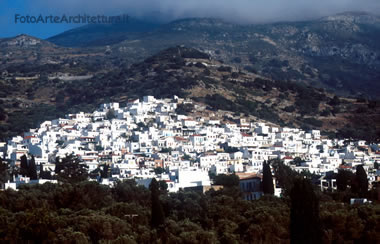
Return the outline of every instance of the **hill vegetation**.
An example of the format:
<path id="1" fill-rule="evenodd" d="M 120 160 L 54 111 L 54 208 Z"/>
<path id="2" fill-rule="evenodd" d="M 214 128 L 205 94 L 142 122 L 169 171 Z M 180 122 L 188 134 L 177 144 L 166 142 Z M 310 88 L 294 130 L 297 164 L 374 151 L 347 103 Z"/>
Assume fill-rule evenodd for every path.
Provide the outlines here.
<path id="1" fill-rule="evenodd" d="M 132 56 L 134 63 L 167 48 L 179 45 L 184 45 L 202 50 L 211 54 L 216 60 L 222 60 L 226 63 L 233 64 L 276 80 L 289 80 L 304 83 L 318 87 L 323 87 L 341 95 L 350 95 L 370 97 L 379 97 L 380 87 L 378 83 L 380 66 L 380 20 L 378 16 L 362 12 L 358 13 L 351 12 L 331 16 L 317 20 L 249 25 L 244 25 L 229 23 L 219 19 L 195 18 L 179 20 L 157 26 L 149 31 L 128 35 L 129 28 L 125 28 L 125 40 L 120 42 L 119 30 L 110 33 L 108 40 L 110 47 L 109 56 L 126 61 Z M 96 37 L 83 28 L 48 39 L 57 44 L 64 43 L 72 39 L 71 33 L 76 33 L 77 40 L 75 46 L 84 42 L 94 46 L 104 44 L 101 40 L 96 44 Z M 104 28 L 100 26 L 91 26 L 91 30 L 98 34 L 102 34 Z M 129 27 L 133 29 L 134 24 L 130 23 Z"/>
<path id="2" fill-rule="evenodd" d="M 300 127 L 304 129 L 316 128 L 331 133 L 350 138 L 360 138 L 374 141 L 379 138 L 380 106 L 379 102 L 338 97 L 324 90 L 289 81 L 277 81 L 227 65 L 213 59 L 209 55 L 194 49 L 181 46 L 164 50 L 140 63 L 135 64 L 128 68 L 122 68 L 84 80 L 64 81 L 57 79 L 40 78 L 34 81 L 16 82 L 12 80 L 0 83 L 2 93 L 1 97 L 2 119 L 0 130 L 3 138 L 36 126 L 44 120 L 54 118 L 63 114 L 80 110 L 90 112 L 100 104 L 113 101 L 124 103 L 133 98 L 138 98 L 148 94 L 159 98 L 177 96 L 190 98 L 196 101 L 207 105 L 207 110 L 213 111 L 222 110 L 232 111 L 239 115 L 249 116 L 256 121 L 260 119 L 284 126 Z"/>

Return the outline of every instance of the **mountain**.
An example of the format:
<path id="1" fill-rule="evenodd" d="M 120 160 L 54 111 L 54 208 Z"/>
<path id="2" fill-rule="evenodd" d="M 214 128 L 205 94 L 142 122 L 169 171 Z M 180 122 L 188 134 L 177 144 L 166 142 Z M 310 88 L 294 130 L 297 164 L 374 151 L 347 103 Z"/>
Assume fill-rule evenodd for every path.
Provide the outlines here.
<path id="1" fill-rule="evenodd" d="M 362 12 L 349 12 L 309 21 L 287 22 L 252 25 L 241 25 L 230 23 L 217 19 L 206 19 L 198 18 L 178 20 L 151 28 L 141 28 L 141 32 L 128 31 L 128 27 L 125 31 L 109 25 L 107 32 L 97 31 L 102 26 L 89 26 L 73 30 L 70 36 L 70 32 L 48 39 L 56 44 L 63 43 L 79 46 L 83 45 L 82 40 L 86 40 L 85 44 L 98 45 L 110 45 L 110 57 L 124 61 L 128 65 L 144 59 L 163 49 L 178 45 L 184 45 L 202 50 L 210 54 L 216 59 L 277 80 L 289 80 L 309 84 L 315 87 L 322 87 L 345 96 L 360 96 L 376 98 L 380 96 L 380 63 L 380 20 L 378 16 Z M 95 37 L 87 29 L 94 29 Z M 79 40 L 76 42 L 73 36 L 78 36 Z M 100 39 L 99 35 L 105 38 Z"/>
<path id="2" fill-rule="evenodd" d="M 380 97 L 380 56 L 380 18 L 376 15 L 360 12 L 349 12 L 309 21 L 250 25 L 240 25 L 226 22 L 219 19 L 206 19 L 198 18 L 178 20 L 165 24 L 159 21 L 143 21 L 132 19 L 130 23 L 118 25 L 89 25 L 74 29 L 49 39 L 37 48 L 17 46 L 0 49 L 0 62 L 3 64 L 0 69 L 11 73 L 20 71 L 30 75 L 37 72 L 61 72 L 73 74 L 85 74 L 106 73 L 111 70 L 125 68 L 135 63 L 140 62 L 163 49 L 179 45 L 196 48 L 211 55 L 214 59 L 275 80 L 292 81 L 326 89 L 340 95 L 375 99 Z M 65 47 L 59 45 L 72 46 Z"/>
<path id="3" fill-rule="evenodd" d="M 95 48 L 73 48 L 58 46 L 48 41 L 23 34 L 15 37 L 0 39 L 0 73 L 6 73 L 5 77 L 0 76 L 0 78 L 5 78 L 10 79 L 15 78 L 35 76 L 37 75 L 43 77 L 59 72 L 73 74 L 71 75 L 85 74 L 102 71 L 102 67 L 108 67 L 113 60 L 104 57 L 107 56 L 107 47 Z M 103 66 L 99 68 L 100 63 Z"/>
<path id="4" fill-rule="evenodd" d="M 0 83 L 0 89 L 6 93 L 0 96 L 3 117 L 0 126 L 0 131 L 3 137 L 11 135 L 36 126 L 39 122 L 59 116 L 69 112 L 84 111 L 91 111 L 100 104 L 113 101 L 124 103 L 133 98 L 137 98 L 146 95 L 153 95 L 159 98 L 177 96 L 192 99 L 202 105 L 206 105 L 205 115 L 221 110 L 230 111 L 234 114 L 248 116 L 252 119 L 268 121 L 281 126 L 301 127 L 305 129 L 316 128 L 333 135 L 376 140 L 380 137 L 380 107 L 378 103 L 372 101 L 352 99 L 334 96 L 323 89 L 317 89 L 307 85 L 288 81 L 278 81 L 225 64 L 215 59 L 210 55 L 195 49 L 182 46 L 178 46 L 161 51 L 155 55 L 133 65 L 104 73 L 95 74 L 92 78 L 81 80 L 38 79 L 18 84 L 7 80 Z"/>
<path id="5" fill-rule="evenodd" d="M 73 47 L 101 46 L 114 44 L 122 41 L 127 40 L 133 39 L 140 36 L 147 32 L 153 31 L 155 29 L 160 25 L 152 21 L 144 20 L 140 20 L 133 18 L 129 18 L 127 23 L 103 24 L 90 24 L 86 25 L 66 31 L 62 33 L 49 38 L 46 40 L 60 46 Z"/>
<path id="6" fill-rule="evenodd" d="M 269 24 L 244 26 L 227 23 L 220 20 L 208 19 L 190 19 L 177 21 L 161 27 L 153 33 L 132 41 L 125 41 L 115 46 L 114 51 L 134 54 L 139 53 L 153 53 L 164 48 L 180 44 L 197 48 L 211 54 L 214 58 L 222 60 L 227 63 L 237 65 L 248 70 L 279 80 L 289 80 L 307 83 L 317 87 L 323 87 L 343 95 L 359 95 L 363 94 L 378 98 L 380 91 L 380 63 L 380 21 L 378 17 L 365 14 L 357 15 L 343 14 L 314 21 Z"/>

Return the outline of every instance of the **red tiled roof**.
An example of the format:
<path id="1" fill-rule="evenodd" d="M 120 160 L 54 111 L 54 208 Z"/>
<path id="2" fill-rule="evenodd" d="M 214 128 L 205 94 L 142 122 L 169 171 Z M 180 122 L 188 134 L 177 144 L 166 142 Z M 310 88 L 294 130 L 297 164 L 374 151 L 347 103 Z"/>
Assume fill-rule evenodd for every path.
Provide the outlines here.
<path id="1" fill-rule="evenodd" d="M 346 165 L 340 165 L 339 168 L 342 169 L 350 169 L 353 167 Z"/>
<path id="2" fill-rule="evenodd" d="M 238 179 L 243 180 L 255 178 L 262 178 L 262 175 L 261 175 L 254 173 L 236 173 L 236 175 L 240 178 Z"/>
<path id="3" fill-rule="evenodd" d="M 186 139 L 185 138 L 176 136 L 177 137 L 174 137 L 175 140 L 180 141 L 186 141 Z"/>
<path id="4" fill-rule="evenodd" d="M 33 138 L 35 138 L 35 136 L 25 136 L 24 139 L 25 140 Z"/>
<path id="5" fill-rule="evenodd" d="M 245 133 L 241 133 L 242 136 L 245 137 L 251 137 L 251 135 Z"/>

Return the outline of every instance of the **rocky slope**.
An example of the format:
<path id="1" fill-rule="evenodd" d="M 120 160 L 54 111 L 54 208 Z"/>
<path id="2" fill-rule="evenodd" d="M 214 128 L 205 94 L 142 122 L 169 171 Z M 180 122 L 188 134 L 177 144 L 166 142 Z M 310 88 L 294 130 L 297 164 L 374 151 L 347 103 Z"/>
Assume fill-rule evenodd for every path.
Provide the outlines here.
<path id="1" fill-rule="evenodd" d="M 19 133 L 26 129 L 34 126 L 45 119 L 80 110 L 90 111 L 101 103 L 113 101 L 122 102 L 145 95 L 153 95 L 157 97 L 170 97 L 174 95 L 191 99 L 207 106 L 206 114 L 211 111 L 224 110 L 232 111 L 238 116 L 248 116 L 253 119 L 268 121 L 283 126 L 301 127 L 305 129 L 316 128 L 335 135 L 376 140 L 380 137 L 380 108 L 378 103 L 361 100 L 336 97 L 322 89 L 316 89 L 306 85 L 287 81 L 276 81 L 223 63 L 214 59 L 210 55 L 192 48 L 180 46 L 161 51 L 157 54 L 129 67 L 111 71 L 103 74 L 98 74 L 87 80 L 64 81 L 56 80 L 36 80 L 15 84 L 8 81 L 0 84 L 6 93 L 0 100 L 4 115 L 0 127 L 4 137 L 15 133 Z"/>
<path id="2" fill-rule="evenodd" d="M 215 19 L 188 19 L 175 21 L 158 27 L 150 32 L 143 32 L 130 36 L 118 44 L 114 44 L 116 40 L 110 40 L 109 56 L 127 65 L 140 61 L 161 50 L 169 47 L 183 44 L 190 47 L 194 47 L 210 54 L 216 59 L 277 80 L 291 80 L 329 89 L 342 95 L 379 97 L 380 91 L 380 64 L 380 17 L 360 12 L 349 12 L 311 21 L 279 23 L 254 25 L 238 25 Z M 62 42 L 70 36 L 62 35 L 49 39 L 58 43 Z M 82 39 L 86 36 L 83 32 Z M 90 38 L 89 41 L 96 42 Z"/>

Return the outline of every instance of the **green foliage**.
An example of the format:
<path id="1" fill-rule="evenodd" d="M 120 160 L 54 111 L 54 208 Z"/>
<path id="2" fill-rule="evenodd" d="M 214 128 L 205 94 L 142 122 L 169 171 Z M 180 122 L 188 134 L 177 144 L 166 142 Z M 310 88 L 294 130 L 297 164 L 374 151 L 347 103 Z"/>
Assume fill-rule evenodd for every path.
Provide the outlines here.
<path id="1" fill-rule="evenodd" d="M 224 149 L 225 152 L 228 153 L 233 153 L 241 151 L 238 149 L 240 148 L 235 147 L 225 146 Z"/>
<path id="2" fill-rule="evenodd" d="M 58 176 L 58 180 L 63 182 L 72 183 L 76 183 L 87 180 L 88 174 L 88 166 L 84 163 L 76 156 L 72 154 L 69 155 L 62 159 L 58 158 L 57 157 L 56 163 L 55 172 Z"/>
<path id="3" fill-rule="evenodd" d="M 159 198 L 160 192 L 159 187 L 159 183 L 157 182 L 155 178 L 153 178 L 150 185 L 149 184 L 149 188 L 151 192 L 151 227 L 154 228 L 158 228 L 163 226 L 165 219 L 163 208 L 161 202 Z"/>
<path id="4" fill-rule="evenodd" d="M 290 112 L 290 113 L 295 111 L 296 110 L 294 106 L 288 106 L 283 109 L 285 112 Z"/>
<path id="5" fill-rule="evenodd" d="M 6 183 L 10 178 L 9 173 L 9 166 L 7 162 L 3 162 L 1 158 L 0 159 L 0 189 L 2 185 L 2 184 Z"/>
<path id="6" fill-rule="evenodd" d="M 212 95 L 208 95 L 205 97 L 206 101 L 206 103 L 213 107 L 213 108 L 218 109 L 234 111 L 236 111 L 237 107 L 237 105 L 233 102 L 232 101 L 227 99 L 221 95 L 219 94 L 214 94 Z"/>
<path id="7" fill-rule="evenodd" d="M 117 117 L 116 116 L 114 109 L 113 111 L 113 109 L 109 109 L 111 110 L 108 110 L 106 114 L 106 118 L 107 120 L 111 120 Z"/>
<path id="8" fill-rule="evenodd" d="M 340 103 L 340 99 L 335 95 L 328 103 L 329 105 L 334 106 L 338 106 Z"/>
<path id="9" fill-rule="evenodd" d="M 156 167 L 158 168 L 154 168 L 154 170 L 155 174 L 161 174 L 165 172 L 165 170 L 161 167 Z"/>
<path id="10" fill-rule="evenodd" d="M 162 148 L 160 151 L 160 153 L 169 153 L 173 150 L 170 148 Z"/>
<path id="11" fill-rule="evenodd" d="M 245 201 L 239 194 L 239 188 L 229 187 L 219 191 L 212 190 L 205 193 L 186 191 L 169 194 L 160 190 L 159 181 L 154 192 L 160 194 L 159 198 L 165 218 L 158 229 L 151 228 L 152 206 L 151 191 L 141 186 L 137 186 L 134 180 L 118 181 L 113 188 L 93 182 L 81 182 L 77 184 L 63 184 L 23 185 L 17 192 L 12 190 L 0 191 L 0 242 L 33 242 L 43 243 L 52 242 L 75 243 L 165 243 L 221 243 L 225 242 L 248 243 L 290 243 L 290 208 L 284 199 L 266 196 L 256 201 Z M 320 218 L 322 222 L 324 242 L 378 243 L 377 227 L 380 220 L 378 213 L 380 210 L 378 205 L 355 206 L 343 205 L 334 201 L 326 200 L 322 202 Z M 311 199 L 303 194 L 300 203 Z"/>
<path id="12" fill-rule="evenodd" d="M 193 111 L 194 107 L 194 105 L 192 104 L 187 103 L 185 104 L 179 104 L 176 109 L 176 113 L 178 114 L 182 114 L 186 115 L 191 112 Z"/>
<path id="13" fill-rule="evenodd" d="M 289 195 L 292 188 L 293 188 L 294 182 L 298 174 L 294 171 L 288 166 L 284 165 L 283 161 L 276 159 L 269 161 L 272 166 L 274 170 L 274 174 L 278 183 L 278 184 L 282 189 L 283 193 L 282 193 L 285 197 Z"/>
<path id="14" fill-rule="evenodd" d="M 218 66 L 218 71 L 223 72 L 231 72 L 232 70 L 233 69 L 229 66 L 220 66 L 219 68 Z"/>
<path id="15" fill-rule="evenodd" d="M 43 165 L 44 164 L 40 164 L 40 171 L 39 178 L 44 179 L 50 179 L 52 178 L 51 173 L 50 171 L 45 171 Z"/>
<path id="16" fill-rule="evenodd" d="M 237 175 L 233 174 L 228 175 L 224 174 L 218 174 L 215 178 L 215 179 L 214 183 L 217 185 L 221 185 L 225 187 L 235 187 L 239 186 L 239 178 Z"/>
<path id="17" fill-rule="evenodd" d="M 300 157 L 296 157 L 289 163 L 299 166 L 306 161 L 302 160 Z"/>
<path id="18" fill-rule="evenodd" d="M 313 187 L 311 183 L 308 179 L 298 178 L 294 181 L 294 185 L 290 193 L 291 204 L 290 225 L 290 242 L 295 244 L 300 243 L 314 243 L 318 244 L 321 243 L 322 231 L 320 222 L 319 211 L 319 200 L 316 195 L 314 191 Z"/>
<path id="19" fill-rule="evenodd" d="M 274 193 L 274 188 L 272 174 L 270 166 L 270 164 L 265 161 L 263 163 L 263 177 L 262 181 L 263 189 L 263 193 L 266 194 L 273 195 Z"/>
<path id="20" fill-rule="evenodd" d="M 306 118 L 302 119 L 303 122 L 314 127 L 321 127 L 323 126 L 323 122 L 314 118 Z"/>
<path id="21" fill-rule="evenodd" d="M 352 189 L 355 191 L 359 194 L 360 197 L 365 197 L 367 196 L 368 188 L 368 182 L 367 175 L 363 167 L 363 165 L 358 165 L 356 168 L 356 173 L 355 182 L 356 186 Z"/>
<path id="22" fill-rule="evenodd" d="M 35 159 L 33 155 L 30 161 L 29 160 L 28 171 L 28 178 L 29 176 L 31 180 L 37 180 L 38 176 L 37 178 L 37 170 L 35 162 Z"/>
<path id="23" fill-rule="evenodd" d="M 27 176 L 28 174 L 28 163 L 26 155 L 23 155 L 22 157 L 21 155 L 20 162 L 21 160 L 20 165 L 20 174 L 23 176 Z"/>
<path id="24" fill-rule="evenodd" d="M 337 190 L 340 191 L 344 191 L 348 188 L 346 187 L 351 185 L 351 181 L 354 179 L 354 175 L 351 171 L 345 170 L 338 170 L 338 173 L 336 178 Z"/>

